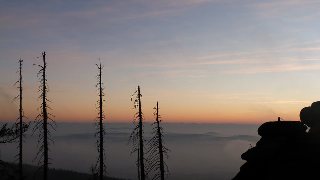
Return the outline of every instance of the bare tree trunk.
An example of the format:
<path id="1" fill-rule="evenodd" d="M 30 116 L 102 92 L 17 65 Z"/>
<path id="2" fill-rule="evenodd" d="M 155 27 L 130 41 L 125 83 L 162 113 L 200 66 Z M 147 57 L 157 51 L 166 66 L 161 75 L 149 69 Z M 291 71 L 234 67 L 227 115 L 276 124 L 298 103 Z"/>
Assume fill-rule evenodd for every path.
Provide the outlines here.
<path id="1" fill-rule="evenodd" d="M 99 118 L 100 134 L 100 180 L 103 180 L 103 174 L 104 170 L 103 161 L 104 160 L 103 157 L 103 126 L 102 122 L 103 118 L 103 113 L 102 109 L 103 103 L 102 105 L 103 101 L 102 96 L 103 96 L 102 87 L 101 79 L 102 75 L 101 70 L 102 68 L 100 63 L 99 74 L 99 85 L 100 89 L 99 94 L 100 99 L 99 106 Z"/>
<path id="2" fill-rule="evenodd" d="M 19 86 L 20 96 L 19 94 L 20 100 L 19 117 L 19 132 L 20 136 L 19 141 L 19 176 L 20 180 L 24 179 L 23 178 L 22 162 L 23 154 L 22 156 L 23 142 L 23 124 L 22 120 L 23 116 L 22 111 L 22 64 L 23 60 L 21 58 L 19 61 L 20 69 L 20 73 L 19 71 L 20 77 L 20 81 L 19 79 L 20 84 Z"/>
<path id="3" fill-rule="evenodd" d="M 43 61 L 44 65 L 42 77 L 44 82 L 43 83 L 43 95 L 42 100 L 43 100 L 42 104 L 43 112 L 43 125 L 44 137 L 43 141 L 44 145 L 44 170 L 43 179 L 46 180 L 47 180 L 48 176 L 47 171 L 48 173 L 48 131 L 47 127 L 48 119 L 47 111 L 46 96 L 47 87 L 46 86 L 46 64 L 45 59 L 46 54 L 47 53 L 43 52 Z"/>
<path id="4" fill-rule="evenodd" d="M 164 180 L 164 170 L 165 172 L 164 168 L 163 153 L 162 137 L 162 135 L 160 129 L 159 114 L 158 102 L 157 101 L 156 114 L 157 130 L 158 135 L 159 139 L 159 146 L 160 162 L 160 166 L 161 180 Z"/>
<path id="5" fill-rule="evenodd" d="M 143 143 L 143 136 L 142 131 L 143 133 L 142 120 L 142 116 L 141 103 L 141 99 L 140 88 L 138 85 L 138 95 L 139 111 L 139 133 L 140 149 L 139 147 L 140 153 L 140 163 L 141 173 L 140 171 L 141 175 L 141 180 L 145 180 L 144 162 L 144 158 Z"/>
<path id="6" fill-rule="evenodd" d="M 141 180 L 140 173 L 140 161 L 139 163 L 140 153 L 139 155 L 140 152 L 138 148 L 138 165 L 137 163 L 138 167 L 138 180 Z"/>

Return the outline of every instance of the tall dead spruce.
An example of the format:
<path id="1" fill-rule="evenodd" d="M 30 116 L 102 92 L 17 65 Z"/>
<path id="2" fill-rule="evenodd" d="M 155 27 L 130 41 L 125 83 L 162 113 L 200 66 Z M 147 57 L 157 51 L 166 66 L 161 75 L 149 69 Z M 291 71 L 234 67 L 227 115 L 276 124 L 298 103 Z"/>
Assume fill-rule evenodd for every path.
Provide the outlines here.
<path id="1" fill-rule="evenodd" d="M 96 143 L 96 145 L 99 155 L 95 166 L 91 168 L 91 170 L 94 176 L 94 180 L 97 176 L 99 180 L 103 180 L 104 177 L 106 177 L 106 167 L 105 160 L 106 158 L 104 146 L 104 137 L 106 134 L 104 126 L 103 121 L 105 118 L 103 108 L 103 102 L 104 102 L 103 98 L 105 95 L 103 91 L 104 89 L 102 81 L 102 70 L 104 66 L 101 65 L 101 62 L 100 65 L 96 64 L 98 68 L 99 72 L 100 73 L 96 76 L 97 78 L 97 82 L 96 87 L 98 88 L 99 94 L 99 99 L 96 104 L 97 106 L 96 108 L 98 112 L 98 117 L 95 118 L 95 126 L 97 130 L 96 134 L 95 132 L 95 137 L 97 138 Z"/>
<path id="2" fill-rule="evenodd" d="M 141 107 L 141 98 L 142 96 L 140 92 L 140 88 L 138 85 L 138 88 L 132 96 L 131 99 L 132 102 L 134 96 L 136 95 L 135 99 L 134 100 L 134 109 L 138 108 L 140 110 L 135 114 L 133 122 L 134 123 L 138 122 L 131 134 L 129 139 L 129 143 L 131 140 L 133 144 L 133 150 L 132 148 L 131 154 L 135 153 L 136 151 L 138 154 L 138 156 L 136 164 L 138 168 L 138 179 L 140 180 L 144 180 L 146 179 L 144 163 L 145 159 L 144 158 L 144 150 L 143 127 L 143 115 Z"/>
<path id="3" fill-rule="evenodd" d="M 12 100 L 14 101 L 18 99 L 19 99 L 19 117 L 16 121 L 11 128 L 7 128 L 7 124 L 4 124 L 0 130 L 0 144 L 3 143 L 19 142 L 18 146 L 19 152 L 17 156 L 19 161 L 19 165 L 18 174 L 15 169 L 14 171 L 14 169 L 10 164 L 0 160 L 0 166 L 2 166 L 2 170 L 1 168 L 0 173 L 2 175 L 5 180 L 7 176 L 7 178 L 10 179 L 16 179 L 16 177 L 17 173 L 19 176 L 20 180 L 24 179 L 22 167 L 22 156 L 23 144 L 25 136 L 24 134 L 28 129 L 30 125 L 30 123 L 27 124 L 23 122 L 23 118 L 25 118 L 24 113 L 22 106 L 22 94 L 23 90 L 22 85 L 23 80 L 22 79 L 22 64 L 23 60 L 21 58 L 19 61 L 19 71 L 16 72 L 19 73 L 19 80 L 13 85 L 15 86 L 18 84 L 17 88 L 19 89 L 19 95 L 18 95 Z"/>
<path id="4" fill-rule="evenodd" d="M 15 131 L 17 132 L 19 139 L 19 143 L 18 147 L 19 151 L 18 157 L 19 161 L 19 179 L 22 180 L 23 178 L 23 171 L 22 167 L 23 161 L 23 144 L 25 136 L 24 133 L 29 128 L 29 124 L 27 124 L 23 122 L 23 118 L 27 118 L 24 115 L 24 113 L 22 105 L 22 95 L 23 90 L 22 85 L 23 80 L 22 79 L 22 65 L 23 61 L 21 58 L 19 61 L 19 71 L 16 72 L 19 73 L 19 80 L 14 84 L 17 85 L 18 83 L 19 95 L 14 98 L 14 100 L 17 100 L 19 97 L 19 117 L 16 122 L 15 125 Z"/>
<path id="5" fill-rule="evenodd" d="M 11 128 L 7 128 L 7 124 L 5 124 L 1 127 L 0 132 L 0 144 L 3 143 L 19 142 L 18 146 L 19 152 L 17 156 L 19 161 L 19 171 L 20 172 L 16 173 L 14 169 L 10 164 L 0 160 L 0 166 L 2 166 L 0 173 L 4 179 L 8 178 L 9 179 L 16 179 L 15 175 L 18 174 L 20 180 L 24 179 L 22 165 L 23 153 L 22 155 L 23 149 L 23 144 L 25 136 L 24 134 L 28 129 L 30 124 L 27 124 L 23 122 L 23 118 L 25 118 L 24 113 L 22 106 L 22 94 L 23 90 L 22 85 L 23 80 L 22 79 L 22 64 L 23 60 L 21 58 L 19 61 L 19 71 L 16 72 L 19 73 L 19 80 L 15 82 L 14 86 L 18 85 L 17 87 L 19 90 L 19 95 L 18 95 L 12 100 L 14 101 L 18 99 L 19 99 L 19 117 Z"/>
<path id="6" fill-rule="evenodd" d="M 168 167 L 164 161 L 164 155 L 166 155 L 168 159 L 168 153 L 169 149 L 168 149 L 164 146 L 163 137 L 163 129 L 160 125 L 160 122 L 162 122 L 161 117 L 159 113 L 158 101 L 156 107 L 154 107 L 155 110 L 154 115 L 156 120 L 155 122 L 151 124 L 153 126 L 152 133 L 153 136 L 147 144 L 148 148 L 147 155 L 148 153 L 147 162 L 147 170 L 148 174 L 152 172 L 156 172 L 155 173 L 152 179 L 152 180 L 159 179 L 164 180 L 165 178 L 165 173 L 169 173 Z"/>
<path id="7" fill-rule="evenodd" d="M 56 127 L 56 122 L 52 119 L 53 115 L 49 113 L 48 114 L 48 109 L 52 109 L 48 106 L 48 102 L 52 102 L 47 99 L 47 93 L 49 92 L 49 88 L 47 82 L 46 68 L 47 68 L 46 58 L 46 54 L 44 51 L 42 54 L 43 61 L 43 65 L 37 65 L 41 68 L 38 73 L 37 76 L 38 77 L 40 82 L 39 89 L 40 95 L 38 99 L 42 100 L 41 106 L 37 109 L 40 109 L 40 114 L 36 116 L 35 121 L 35 125 L 33 129 L 33 134 L 37 132 L 38 132 L 38 137 L 39 135 L 37 148 L 38 150 L 36 156 L 33 161 L 34 161 L 39 158 L 38 165 L 40 166 L 38 170 L 36 172 L 34 176 L 35 177 L 39 177 L 37 176 L 43 175 L 43 180 L 47 180 L 48 178 L 48 165 L 51 163 L 48 161 L 52 159 L 50 158 L 49 157 L 49 150 L 50 152 L 49 146 L 55 142 L 51 139 L 51 134 L 48 127 L 51 127 L 54 131 Z"/>

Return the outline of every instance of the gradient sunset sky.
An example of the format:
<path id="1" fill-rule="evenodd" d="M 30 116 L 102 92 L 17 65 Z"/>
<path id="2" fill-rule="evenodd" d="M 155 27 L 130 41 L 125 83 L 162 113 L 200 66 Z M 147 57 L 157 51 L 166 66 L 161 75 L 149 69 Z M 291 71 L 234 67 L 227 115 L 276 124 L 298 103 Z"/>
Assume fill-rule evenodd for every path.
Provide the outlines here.
<path id="1" fill-rule="evenodd" d="M 162 0 L 152 1 L 142 0 L 120 1 L 78 1 L 66 0 L 44 1 L 6 1 L 2 0 L 0 6 L 0 121 L 14 121 L 18 116 L 18 101 L 12 103 L 12 99 L 19 93 L 13 85 L 18 79 L 18 59 L 23 58 L 24 98 L 24 111 L 29 120 L 34 120 L 40 106 L 37 76 L 38 67 L 32 65 L 41 63 L 40 55 L 45 50 L 47 54 L 49 92 L 48 97 L 52 102 L 50 106 L 57 122 L 92 122 L 96 116 L 95 103 L 98 98 L 95 86 L 97 70 L 96 64 L 100 58 L 103 65 L 103 81 L 105 85 L 106 100 L 104 108 L 107 122 L 132 122 L 134 111 L 130 97 L 140 84 L 142 95 L 142 108 L 147 122 L 153 121 L 153 108 L 158 100 L 164 122 L 227 123 L 261 123 L 274 120 L 279 116 L 286 120 L 299 120 L 299 113 L 302 108 L 320 99 L 320 11 L 320 1 L 308 0 L 259 1 L 255 0 Z"/>

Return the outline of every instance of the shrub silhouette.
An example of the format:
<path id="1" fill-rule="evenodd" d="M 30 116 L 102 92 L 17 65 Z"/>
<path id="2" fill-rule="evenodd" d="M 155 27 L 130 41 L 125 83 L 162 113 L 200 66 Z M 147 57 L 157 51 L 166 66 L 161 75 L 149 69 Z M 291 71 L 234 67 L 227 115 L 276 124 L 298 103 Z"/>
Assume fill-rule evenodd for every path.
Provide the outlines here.
<path id="1" fill-rule="evenodd" d="M 19 132 L 15 129 L 14 128 L 14 127 L 9 128 L 7 123 L 6 123 L 1 127 L 0 132 L 0 144 L 10 143 L 16 140 L 19 136 Z"/>
<path id="2" fill-rule="evenodd" d="M 41 110 L 40 114 L 36 116 L 35 121 L 35 125 L 33 129 L 33 135 L 35 132 L 39 132 L 38 137 L 39 137 L 38 142 L 38 150 L 36 156 L 33 160 L 34 161 L 39 158 L 38 165 L 40 166 L 39 168 L 34 175 L 34 179 L 42 174 L 43 176 L 42 180 L 47 180 L 48 178 L 48 165 L 50 164 L 49 160 L 49 156 L 48 153 L 50 149 L 49 148 L 50 144 L 55 142 L 51 139 L 51 134 L 48 128 L 49 125 L 54 131 L 56 127 L 56 122 L 52 119 L 53 115 L 48 112 L 48 109 L 52 109 L 48 106 L 48 102 L 52 102 L 47 99 L 47 94 L 49 91 L 49 87 L 48 89 L 46 70 L 47 66 L 46 59 L 46 54 L 44 51 L 42 54 L 43 61 L 43 65 L 37 65 L 41 68 L 38 72 L 37 76 L 39 79 L 40 83 L 39 88 L 39 92 L 41 93 L 38 99 L 41 99 L 42 101 L 41 105 L 39 109 Z"/>
<path id="3" fill-rule="evenodd" d="M 168 167 L 164 161 L 164 155 L 166 155 L 168 159 L 168 151 L 171 151 L 165 147 L 163 141 L 163 129 L 160 125 L 160 122 L 162 122 L 161 117 L 159 114 L 159 110 L 158 101 L 156 107 L 154 107 L 155 111 L 154 114 L 156 121 L 151 125 L 155 126 L 153 128 L 153 133 L 152 131 L 153 136 L 147 144 L 148 145 L 148 149 L 147 154 L 148 154 L 147 161 L 147 170 L 148 174 L 151 172 L 155 172 L 154 176 L 151 180 L 158 179 L 165 180 L 165 172 L 169 173 Z M 165 171 L 165 167 L 166 165 L 166 169 Z"/>
<path id="4" fill-rule="evenodd" d="M 138 156 L 136 164 L 138 168 L 138 179 L 140 180 L 144 180 L 146 179 L 144 163 L 145 159 L 144 158 L 144 146 L 143 141 L 144 143 L 143 134 L 143 115 L 141 107 L 141 98 L 142 96 L 140 92 L 140 88 L 138 85 L 138 88 L 134 93 L 131 98 L 131 102 L 132 101 L 134 96 L 135 96 L 134 103 L 134 109 L 138 108 L 138 112 L 135 113 L 133 123 L 135 123 L 138 121 L 137 125 L 136 125 L 131 134 L 129 138 L 129 142 L 132 141 L 133 145 L 133 150 L 132 148 L 131 154 L 132 154 L 137 151 L 138 155 Z"/>
<path id="5" fill-rule="evenodd" d="M 0 144 L 10 143 L 15 141 L 19 136 L 19 132 L 15 129 L 14 130 L 14 126 L 10 128 L 8 128 L 8 124 L 6 123 L 1 127 L 0 132 Z M 5 162 L 0 159 L 0 179 L 7 180 L 15 180 L 16 178 L 16 171 L 15 173 L 16 168 L 15 168 L 9 163 Z"/>
<path id="6" fill-rule="evenodd" d="M 87 180 L 98 180 L 99 172 L 98 173 L 96 165 L 91 165 L 90 169 L 91 177 Z"/>
<path id="7" fill-rule="evenodd" d="M 103 91 L 104 89 L 102 81 L 102 70 L 104 66 L 101 65 L 101 62 L 100 65 L 96 64 L 98 68 L 99 72 L 97 76 L 97 82 L 96 87 L 98 88 L 99 94 L 98 92 L 99 98 L 100 99 L 96 102 L 97 106 L 96 108 L 98 111 L 98 117 L 95 118 L 95 124 L 94 124 L 97 130 L 96 134 L 95 132 L 95 137 L 97 137 L 96 144 L 96 145 L 99 155 L 95 166 L 91 166 L 90 170 L 93 176 L 93 179 L 97 179 L 104 180 L 102 179 L 106 176 L 106 172 L 105 157 L 106 157 L 105 152 L 104 145 L 103 147 L 104 141 L 104 135 L 106 134 L 104 126 L 103 121 L 105 118 L 103 108 L 103 101 L 104 103 L 103 96 L 105 95 Z"/>

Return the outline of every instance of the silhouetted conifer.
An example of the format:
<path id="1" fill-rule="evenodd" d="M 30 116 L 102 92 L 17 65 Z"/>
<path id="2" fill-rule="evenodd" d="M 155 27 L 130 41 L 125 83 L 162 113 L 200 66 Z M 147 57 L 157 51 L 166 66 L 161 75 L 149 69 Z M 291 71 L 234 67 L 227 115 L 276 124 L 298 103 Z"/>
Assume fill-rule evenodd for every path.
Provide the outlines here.
<path id="1" fill-rule="evenodd" d="M 51 134 L 48 128 L 49 127 L 51 127 L 54 131 L 56 127 L 56 122 L 52 119 L 53 115 L 48 112 L 48 109 L 52 109 L 48 106 L 48 102 L 52 102 L 47 99 L 47 93 L 49 92 L 49 88 L 47 82 L 47 78 L 46 71 L 47 67 L 46 58 L 46 54 L 44 51 L 42 54 L 43 61 L 43 65 L 37 65 L 41 68 L 37 74 L 37 78 L 38 77 L 40 82 L 39 89 L 38 91 L 41 93 L 38 99 L 42 100 L 41 106 L 37 109 L 40 109 L 40 114 L 36 116 L 35 121 L 35 125 L 33 129 L 33 133 L 38 132 L 39 139 L 38 140 L 38 147 L 37 145 L 38 150 L 36 156 L 33 161 L 39 158 L 38 165 L 40 166 L 38 170 L 36 172 L 34 176 L 35 177 L 39 177 L 42 173 L 43 177 L 42 180 L 47 180 L 48 178 L 48 165 L 50 164 L 49 160 L 50 160 L 48 152 L 49 154 L 50 149 L 49 148 L 50 144 L 55 142 L 51 139 Z"/>
<path id="2" fill-rule="evenodd" d="M 138 122 L 131 134 L 129 139 L 129 143 L 131 140 L 133 144 L 133 150 L 132 148 L 131 154 L 135 152 L 138 152 L 138 156 L 136 166 L 137 164 L 138 170 L 138 179 L 141 180 L 145 180 L 146 178 L 145 174 L 144 161 L 145 161 L 144 156 L 144 148 L 143 141 L 144 143 L 143 134 L 143 115 L 141 107 L 141 98 L 142 96 L 140 92 L 140 88 L 138 85 L 138 88 L 134 93 L 131 98 L 131 102 L 133 100 L 133 96 L 136 95 L 135 99 L 134 100 L 134 109 L 138 108 L 139 110 L 134 116 L 133 124 L 134 123 Z"/>
<path id="3" fill-rule="evenodd" d="M 22 79 L 22 64 L 23 60 L 21 58 L 19 61 L 19 72 L 18 70 L 19 75 L 19 79 L 15 84 L 15 85 L 18 84 L 20 85 L 17 87 L 19 90 L 19 95 L 14 98 L 14 100 L 15 100 L 19 98 L 19 118 L 18 118 L 16 123 L 15 124 L 15 131 L 18 132 L 19 142 L 18 148 L 19 150 L 18 158 L 19 160 L 19 179 L 22 180 L 23 178 L 23 172 L 22 168 L 23 160 L 22 162 L 23 156 L 22 154 L 23 150 L 23 138 L 25 138 L 24 132 L 29 128 L 29 124 L 23 123 L 24 113 L 22 105 L 22 94 L 23 90 L 22 85 L 23 80 Z"/>
<path id="4" fill-rule="evenodd" d="M 160 125 L 160 122 L 162 122 L 161 117 L 159 114 L 159 112 L 158 101 L 156 107 L 154 107 L 155 110 L 154 115 L 157 121 L 151 124 L 153 127 L 154 125 L 152 133 L 153 136 L 147 144 L 148 148 L 147 155 L 148 153 L 147 162 L 147 170 L 148 174 L 152 172 L 155 172 L 154 176 L 151 180 L 159 179 L 164 180 L 165 178 L 165 172 L 169 173 L 168 167 L 165 162 L 164 159 L 164 155 L 166 155 L 168 159 L 168 153 L 169 149 L 168 149 L 164 146 L 163 135 L 163 129 Z M 166 166 L 166 171 L 165 169 Z"/>
<path id="5" fill-rule="evenodd" d="M 103 102 L 106 100 L 103 100 L 104 95 L 105 95 L 103 91 L 104 89 L 102 81 L 102 70 L 104 66 L 101 65 L 101 62 L 100 65 L 96 64 L 98 68 L 99 72 L 100 73 L 96 76 L 97 78 L 97 82 L 96 87 L 98 88 L 99 94 L 99 99 L 97 102 L 98 117 L 95 118 L 95 124 L 97 131 L 94 136 L 98 138 L 97 139 L 96 144 L 99 155 L 95 166 L 91 167 L 91 171 L 94 177 L 94 179 L 97 178 L 97 173 L 98 175 L 98 179 L 103 180 L 106 176 L 106 171 L 105 158 L 106 158 L 104 146 L 104 137 L 106 133 L 105 130 L 104 126 L 103 121 L 105 118 L 103 108 Z"/>

